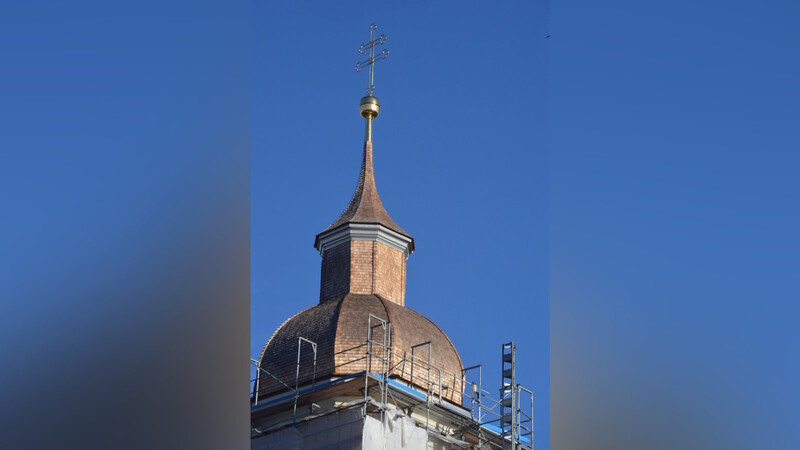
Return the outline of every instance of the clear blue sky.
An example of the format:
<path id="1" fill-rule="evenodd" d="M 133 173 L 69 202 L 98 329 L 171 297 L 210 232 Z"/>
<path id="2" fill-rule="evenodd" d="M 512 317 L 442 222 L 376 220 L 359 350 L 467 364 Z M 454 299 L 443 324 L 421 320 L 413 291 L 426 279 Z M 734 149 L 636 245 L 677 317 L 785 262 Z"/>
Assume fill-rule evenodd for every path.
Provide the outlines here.
<path id="1" fill-rule="evenodd" d="M 379 193 L 393 219 L 416 238 L 416 251 L 408 260 L 406 305 L 426 315 L 443 328 L 459 350 L 465 365 L 484 364 L 484 386 L 496 395 L 499 388 L 501 343 L 513 340 L 518 344 L 518 381 L 536 390 L 536 443 L 548 448 L 549 342 L 547 191 L 547 152 L 544 125 L 546 74 L 546 3 L 524 5 L 459 4 L 416 2 L 400 6 L 377 3 L 257 3 L 253 10 L 252 147 L 252 243 L 251 352 L 256 358 L 272 332 L 293 313 L 319 302 L 320 256 L 313 247 L 314 236 L 339 216 L 351 197 L 359 174 L 364 128 L 357 106 L 366 84 L 365 74 L 354 73 L 358 45 L 368 40 L 368 26 L 373 20 L 388 37 L 389 58 L 377 64 L 374 84 L 383 108 L 374 128 L 374 160 Z"/>

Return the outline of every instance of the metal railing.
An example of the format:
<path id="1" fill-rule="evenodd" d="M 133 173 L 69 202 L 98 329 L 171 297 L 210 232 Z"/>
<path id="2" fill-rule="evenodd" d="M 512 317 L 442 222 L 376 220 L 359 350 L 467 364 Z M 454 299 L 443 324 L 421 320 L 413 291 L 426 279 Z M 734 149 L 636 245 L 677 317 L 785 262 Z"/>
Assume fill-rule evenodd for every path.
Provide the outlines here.
<path id="1" fill-rule="evenodd" d="M 250 360 L 251 365 L 255 366 L 256 370 L 256 378 L 250 381 L 253 386 L 253 406 L 257 405 L 259 400 L 261 373 L 267 375 L 292 392 L 294 397 L 293 414 L 292 418 L 296 418 L 297 405 L 300 397 L 300 392 L 299 388 L 301 376 L 301 359 L 303 344 L 310 345 L 313 353 L 312 367 L 311 386 L 313 388 L 316 378 L 317 350 L 317 343 L 303 337 L 298 337 L 297 357 L 294 388 L 261 366 L 260 362 L 252 358 Z"/>
<path id="2" fill-rule="evenodd" d="M 462 369 L 460 374 L 451 373 L 436 366 L 433 360 L 433 344 L 429 341 L 410 346 L 410 355 L 404 352 L 402 357 L 396 353 L 391 341 L 391 322 L 370 314 L 368 318 L 368 331 L 364 343 L 334 353 L 334 361 L 341 361 L 342 354 L 350 356 L 334 366 L 334 370 L 346 368 L 350 371 L 364 370 L 365 375 L 364 398 L 364 413 L 367 413 L 368 399 L 375 398 L 380 406 L 381 421 L 384 421 L 384 409 L 390 394 L 388 384 L 391 379 L 405 384 L 408 388 L 425 393 L 426 430 L 429 426 L 431 403 L 445 400 L 460 405 L 471 412 L 472 426 L 478 432 L 479 446 L 490 443 L 484 432 L 485 426 L 497 424 L 495 432 L 499 431 L 502 440 L 515 446 L 533 449 L 533 391 L 517 384 L 501 388 L 501 398 L 494 398 L 483 386 L 482 365 L 476 365 Z M 298 340 L 297 360 L 294 387 L 268 371 L 252 358 L 251 362 L 256 368 L 256 378 L 250 381 L 253 385 L 253 406 L 258 404 L 262 377 L 272 379 L 294 395 L 293 419 L 296 415 L 298 401 L 301 396 L 302 353 L 304 345 L 310 346 L 313 353 L 310 387 L 314 386 L 317 370 L 317 344 L 300 336 Z M 512 414 L 514 419 L 509 432 L 504 432 L 504 414 Z M 503 398 L 502 392 L 512 392 L 513 400 Z M 370 396 L 370 387 L 378 389 L 377 395 Z M 468 381 L 468 375 L 478 378 Z M 523 398 L 526 404 L 523 409 Z"/>

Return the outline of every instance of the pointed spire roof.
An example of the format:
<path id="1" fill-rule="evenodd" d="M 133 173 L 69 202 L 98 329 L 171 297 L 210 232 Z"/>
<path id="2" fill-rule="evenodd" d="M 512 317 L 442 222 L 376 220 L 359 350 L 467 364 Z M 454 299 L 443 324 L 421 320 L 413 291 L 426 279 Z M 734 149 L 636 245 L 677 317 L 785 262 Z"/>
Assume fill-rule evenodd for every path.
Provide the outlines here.
<path id="1" fill-rule="evenodd" d="M 413 248 L 413 237 L 399 226 L 395 222 L 386 211 L 379 196 L 375 181 L 373 163 L 372 140 L 367 140 L 364 144 L 363 159 L 358 183 L 350 203 L 337 220 L 317 235 L 315 245 L 319 246 L 320 236 L 341 226 L 349 223 L 368 224 L 378 224 L 411 239 Z"/>

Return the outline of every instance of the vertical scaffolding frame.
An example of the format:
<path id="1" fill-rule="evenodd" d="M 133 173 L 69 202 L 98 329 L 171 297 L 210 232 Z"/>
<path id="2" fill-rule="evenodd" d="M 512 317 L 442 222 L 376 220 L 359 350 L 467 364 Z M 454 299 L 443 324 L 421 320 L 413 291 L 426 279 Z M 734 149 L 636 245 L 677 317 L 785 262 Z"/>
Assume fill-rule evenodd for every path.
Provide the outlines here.
<path id="1" fill-rule="evenodd" d="M 376 380 L 380 388 L 380 401 L 384 406 L 388 397 L 386 385 L 388 381 L 388 372 L 390 365 L 389 359 L 391 354 L 391 323 L 372 314 L 368 315 L 368 323 L 365 362 L 364 415 L 367 415 L 367 403 L 369 396 L 369 381 L 371 377 Z M 373 374 L 373 364 L 374 348 L 376 344 L 380 346 L 380 376 L 376 378 Z M 382 331 L 382 338 L 380 342 L 375 341 L 374 330 L 379 327 Z M 381 408 L 381 417 L 383 423 L 383 408 Z"/>
<path id="2" fill-rule="evenodd" d="M 483 432 L 481 428 L 481 423 L 484 416 L 482 402 L 482 365 L 478 364 L 466 368 L 462 370 L 462 386 L 465 390 L 466 382 L 466 373 L 477 369 L 478 375 L 478 379 L 477 384 L 471 381 L 470 396 L 470 409 L 472 420 L 477 426 L 477 435 L 478 441 L 477 448 L 483 448 L 484 439 Z"/>
<path id="3" fill-rule="evenodd" d="M 311 384 L 312 388 L 315 382 L 317 353 L 317 344 L 303 337 L 299 337 L 298 341 L 296 375 L 294 393 L 294 398 L 293 419 L 296 418 L 297 405 L 299 398 L 299 385 L 301 361 L 302 344 L 305 342 L 311 346 L 313 353 L 312 379 Z"/>
<path id="4" fill-rule="evenodd" d="M 251 365 L 255 365 L 256 369 L 256 373 L 254 391 L 254 399 L 253 404 L 256 405 L 258 404 L 261 372 L 260 362 L 252 358 L 251 359 Z"/>
<path id="5" fill-rule="evenodd" d="M 254 402 L 254 406 L 258 404 L 259 393 L 260 385 L 260 378 L 262 373 L 272 378 L 282 385 L 290 391 L 296 392 L 296 388 L 293 388 L 286 383 L 282 380 L 262 367 L 259 361 L 252 358 L 251 357 L 250 361 L 252 365 L 256 367 L 256 379 L 254 380 L 255 384 Z"/>
<path id="6" fill-rule="evenodd" d="M 503 449 L 517 450 L 518 437 L 517 402 L 515 374 L 515 353 L 516 347 L 513 342 L 502 344 L 502 382 L 500 392 L 500 401 L 501 417 L 500 421 L 501 427 L 501 437 L 503 441 Z"/>
<path id="7" fill-rule="evenodd" d="M 482 411 L 481 399 L 482 381 L 482 365 L 479 364 L 468 367 L 462 370 L 462 385 L 466 387 L 466 376 L 467 372 L 477 369 L 478 375 L 478 381 L 476 385 L 474 382 L 469 383 L 471 387 L 470 388 L 471 412 L 472 418 L 478 422 L 481 422 L 483 416 Z"/>
<path id="8" fill-rule="evenodd" d="M 422 343 L 411 346 L 411 370 L 410 375 L 411 383 L 413 386 L 414 380 L 415 351 L 419 348 L 424 346 L 428 346 L 427 376 L 427 380 L 430 385 L 430 378 L 431 367 L 432 353 L 432 346 L 431 341 L 427 341 Z"/>
<path id="9" fill-rule="evenodd" d="M 518 423 L 517 427 L 520 441 L 527 436 L 530 444 L 528 447 L 532 450 L 534 449 L 534 425 L 533 420 L 534 414 L 533 391 L 520 385 L 517 385 L 517 413 Z M 524 394 L 529 397 L 530 415 L 522 409 L 523 404 L 522 399 Z"/>
<path id="10" fill-rule="evenodd" d="M 411 386 L 413 389 L 414 378 L 415 350 L 424 346 L 428 347 L 427 375 L 426 398 L 426 432 L 429 431 L 430 413 L 430 400 L 432 392 L 432 387 L 430 373 L 431 375 L 432 349 L 432 344 L 430 340 L 422 343 L 411 346 Z M 439 372 L 440 383 L 439 390 L 441 402 L 441 372 Z"/>

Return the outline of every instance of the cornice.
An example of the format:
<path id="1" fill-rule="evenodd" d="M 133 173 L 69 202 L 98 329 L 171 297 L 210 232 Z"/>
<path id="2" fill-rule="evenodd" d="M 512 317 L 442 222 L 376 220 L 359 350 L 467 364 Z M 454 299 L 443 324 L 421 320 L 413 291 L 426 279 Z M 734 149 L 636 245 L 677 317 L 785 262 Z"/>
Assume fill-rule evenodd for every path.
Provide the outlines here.
<path id="1" fill-rule="evenodd" d="M 413 240 L 382 225 L 377 224 L 346 223 L 341 226 L 319 235 L 317 241 L 317 248 L 322 256 L 327 249 L 332 248 L 344 242 L 355 240 L 359 240 L 379 242 L 403 252 L 404 256 L 407 258 L 413 250 L 412 245 Z"/>

